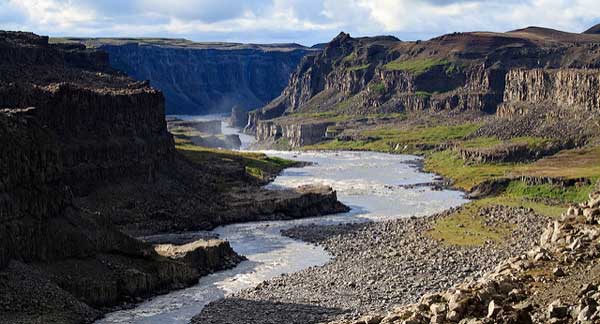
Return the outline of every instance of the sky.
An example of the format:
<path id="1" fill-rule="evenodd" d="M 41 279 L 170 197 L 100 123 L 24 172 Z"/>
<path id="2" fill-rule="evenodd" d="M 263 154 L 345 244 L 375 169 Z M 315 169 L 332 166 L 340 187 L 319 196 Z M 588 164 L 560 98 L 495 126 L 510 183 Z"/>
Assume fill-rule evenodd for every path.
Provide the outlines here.
<path id="1" fill-rule="evenodd" d="M 0 30 L 22 30 L 55 37 L 69 36 L 92 37 L 156 37 L 185 38 L 197 41 L 224 41 L 250 43 L 296 43 L 311 45 L 329 41 L 342 30 L 354 36 L 392 35 L 404 40 L 428 39 L 446 33 L 466 31 L 506 31 L 531 26 L 540 26 L 575 32 L 580 32 L 600 22 L 600 0 L 506 0 L 502 1 L 480 0 L 231 0 L 0 0 Z"/>

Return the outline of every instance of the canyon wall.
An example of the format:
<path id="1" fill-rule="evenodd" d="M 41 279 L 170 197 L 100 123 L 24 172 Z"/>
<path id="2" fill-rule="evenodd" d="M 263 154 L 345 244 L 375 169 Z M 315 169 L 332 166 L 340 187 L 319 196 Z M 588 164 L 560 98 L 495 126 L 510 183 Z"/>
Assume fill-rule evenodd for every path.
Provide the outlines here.
<path id="1" fill-rule="evenodd" d="M 183 45 L 153 44 L 132 41 L 115 45 L 109 42 L 93 44 L 109 54 L 111 65 L 138 80 L 150 80 L 152 86 L 161 90 L 165 94 L 167 114 L 201 114 L 230 112 L 233 106 L 237 106 L 245 110 L 255 109 L 264 105 L 279 95 L 303 56 L 316 50 L 294 44 L 274 45 L 250 45 L 219 43 L 212 44 L 192 43 Z"/>
<path id="2" fill-rule="evenodd" d="M 290 147 L 295 148 L 306 145 L 316 144 L 325 138 L 327 127 L 334 123 L 292 123 L 278 124 L 277 122 L 269 121 L 259 121 L 256 127 L 256 139 L 261 142 L 272 140 L 285 139 Z"/>
<path id="3" fill-rule="evenodd" d="M 151 183 L 158 169 L 166 167 L 175 158 L 172 138 L 166 129 L 162 94 L 142 82 L 136 82 L 114 73 L 103 54 L 96 55 L 82 48 L 49 45 L 47 38 L 27 33 L 0 32 L 0 55 L 11 58 L 0 62 L 0 147 L 0 174 L 0 304 L 7 306 L 0 311 L 0 322 L 17 316 L 27 322 L 27 317 L 49 313 L 43 308 L 58 302 L 52 298 L 52 292 L 63 296 L 65 304 L 52 312 L 64 323 L 89 322 L 100 314 L 87 307 L 108 307 L 158 292 L 193 284 L 200 274 L 186 264 L 160 257 L 149 244 L 143 243 L 119 231 L 106 215 L 79 206 L 75 200 L 106 183 L 130 179 Z M 14 271 L 28 274 L 21 284 L 3 281 L 14 276 Z"/>
<path id="4" fill-rule="evenodd" d="M 414 115 L 437 112 L 505 115 L 505 111 L 522 109 L 524 106 L 546 102 L 554 103 L 546 109 L 551 111 L 556 105 L 570 107 L 572 111 L 580 109 L 590 112 L 597 111 L 599 86 L 596 71 L 600 66 L 600 35 L 575 34 L 535 27 L 504 33 L 456 33 L 440 36 L 427 41 L 403 42 L 392 37 L 375 37 L 353 38 L 343 32 L 325 46 L 322 52 L 304 57 L 280 96 L 260 109 L 250 112 L 246 132 L 259 134 L 261 140 L 265 141 L 265 133 L 280 134 L 269 130 L 291 123 L 302 124 L 313 124 L 322 116 L 321 121 L 327 121 L 330 116 L 363 116 L 405 112 Z M 301 141 L 296 135 L 287 139 L 291 142 Z"/>
<path id="5" fill-rule="evenodd" d="M 515 114 L 525 114 L 527 110 L 527 104 L 545 103 L 562 107 L 567 107 L 584 112 L 600 113 L 600 70 L 592 69 L 538 69 L 524 70 L 510 70 L 506 77 L 506 87 L 504 93 L 504 104 L 499 107 L 498 116 L 509 116 Z"/>

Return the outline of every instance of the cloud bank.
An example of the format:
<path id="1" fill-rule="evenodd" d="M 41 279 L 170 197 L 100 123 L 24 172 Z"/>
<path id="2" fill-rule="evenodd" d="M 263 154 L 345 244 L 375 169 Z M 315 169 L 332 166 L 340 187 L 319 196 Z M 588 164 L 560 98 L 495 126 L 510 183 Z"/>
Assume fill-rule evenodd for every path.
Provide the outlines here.
<path id="1" fill-rule="evenodd" d="M 262 43 L 285 42 L 296 42 L 308 45 L 327 41 L 343 30 L 356 36 L 388 34 L 407 40 L 424 39 L 450 32 L 479 30 L 504 31 L 535 25 L 575 32 L 580 32 L 600 21 L 600 0 L 506 0 L 502 1 L 478 0 L 231 0 L 0 0 L 0 30 L 25 30 L 52 36 L 181 37 L 199 41 L 229 41 Z"/>

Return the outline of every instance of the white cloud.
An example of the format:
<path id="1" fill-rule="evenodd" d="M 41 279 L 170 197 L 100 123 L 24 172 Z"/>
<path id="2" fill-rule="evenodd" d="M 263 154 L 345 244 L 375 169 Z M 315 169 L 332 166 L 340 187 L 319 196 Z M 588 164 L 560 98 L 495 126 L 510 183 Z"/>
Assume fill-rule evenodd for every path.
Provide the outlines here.
<path id="1" fill-rule="evenodd" d="M 454 31 L 485 30 L 502 31 L 533 25 L 538 25 L 571 31 L 580 31 L 600 21 L 600 0 L 503 0 L 313 0 L 119 0 L 0 0 L 0 29 L 19 29 L 57 36 L 71 35 L 82 36 L 148 36 L 185 37 L 197 40 L 213 40 L 259 42 L 301 42 L 306 44 L 327 41 L 342 30 L 359 35 L 393 34 L 403 39 L 425 38 Z"/>

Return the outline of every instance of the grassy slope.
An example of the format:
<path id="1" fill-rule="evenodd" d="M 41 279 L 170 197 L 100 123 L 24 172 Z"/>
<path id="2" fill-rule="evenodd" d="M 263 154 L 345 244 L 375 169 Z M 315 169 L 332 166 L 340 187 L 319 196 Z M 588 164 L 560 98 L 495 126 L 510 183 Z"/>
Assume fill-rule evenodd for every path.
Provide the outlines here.
<path id="1" fill-rule="evenodd" d="M 469 123 L 453 126 L 418 127 L 409 129 L 380 128 L 363 131 L 364 140 L 348 141 L 334 140 L 306 147 L 304 149 L 346 150 L 367 150 L 385 152 L 421 154 L 425 156 L 425 170 L 439 174 L 453 181 L 455 187 L 468 191 L 477 185 L 487 180 L 525 176 L 551 177 L 572 179 L 585 178 L 594 183 L 600 178 L 600 147 L 571 150 L 565 150 L 553 156 L 547 157 L 533 163 L 482 163 L 476 164 L 465 161 L 454 151 L 449 149 L 439 151 L 430 149 L 436 145 L 447 143 L 466 148 L 490 149 L 500 145 L 513 144 L 524 144 L 534 147 L 546 145 L 550 141 L 542 138 L 522 137 L 504 141 L 491 137 L 465 139 L 479 128 L 479 124 Z M 506 190 L 499 195 L 474 201 L 466 205 L 460 212 L 438 221 L 431 233 L 434 238 L 443 239 L 447 244 L 466 245 L 479 245 L 488 240 L 502 242 L 502 237 L 510 232 L 509 228 L 501 226 L 487 227 L 477 213 L 481 207 L 497 204 L 506 206 L 531 208 L 540 214 L 552 217 L 558 217 L 569 203 L 584 201 L 593 189 L 593 184 L 563 188 L 549 184 L 539 185 L 529 185 L 518 180 L 512 180 Z"/>
<path id="2" fill-rule="evenodd" d="M 189 160 L 194 163 L 223 170 L 243 170 L 249 176 L 260 182 L 266 181 L 280 173 L 283 169 L 297 165 L 297 162 L 276 157 L 270 157 L 262 153 L 252 152 L 245 152 L 208 148 L 195 145 L 188 142 L 176 141 L 176 149 Z"/>
<path id="3" fill-rule="evenodd" d="M 423 73 L 428 70 L 435 66 L 442 65 L 447 65 L 451 63 L 446 60 L 435 58 L 422 58 L 420 59 L 412 59 L 406 60 L 398 59 L 391 62 L 383 66 L 388 70 L 398 70 L 410 72 L 417 75 Z"/>

